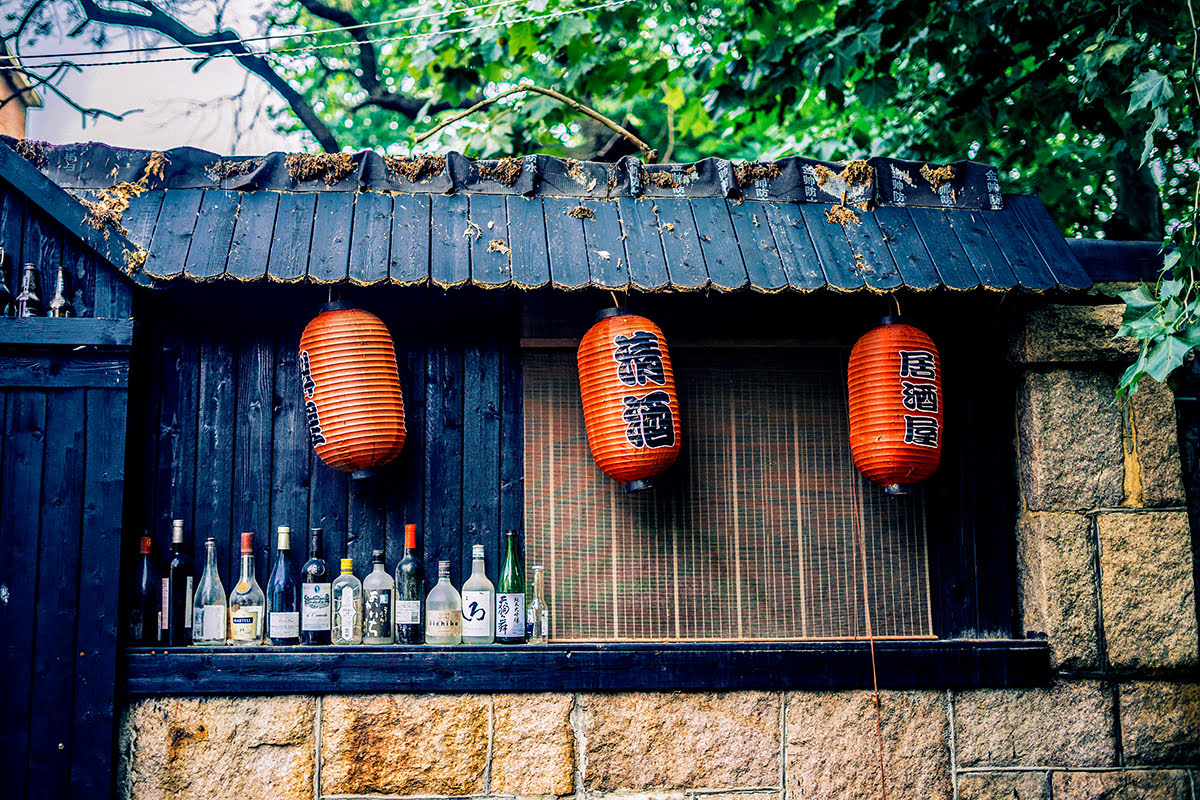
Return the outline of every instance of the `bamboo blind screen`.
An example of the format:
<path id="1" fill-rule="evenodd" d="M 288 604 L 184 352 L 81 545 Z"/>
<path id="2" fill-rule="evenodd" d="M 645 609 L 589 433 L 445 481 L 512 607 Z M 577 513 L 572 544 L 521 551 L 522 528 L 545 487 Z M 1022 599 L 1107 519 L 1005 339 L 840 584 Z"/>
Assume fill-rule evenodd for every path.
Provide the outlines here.
<path id="1" fill-rule="evenodd" d="M 551 612 L 551 638 L 561 641 L 829 639 L 866 637 L 861 562 L 855 543 L 854 510 L 861 512 L 874 635 L 910 638 L 931 636 L 928 567 L 921 495 L 887 499 L 876 486 L 858 477 L 849 455 L 843 357 L 831 350 L 771 349 L 680 350 L 672 353 L 680 399 L 683 448 L 677 463 L 654 490 L 626 495 L 621 484 L 602 475 L 589 455 L 573 350 L 526 348 L 524 372 L 526 538 L 527 563 L 546 565 L 546 593 Z"/>

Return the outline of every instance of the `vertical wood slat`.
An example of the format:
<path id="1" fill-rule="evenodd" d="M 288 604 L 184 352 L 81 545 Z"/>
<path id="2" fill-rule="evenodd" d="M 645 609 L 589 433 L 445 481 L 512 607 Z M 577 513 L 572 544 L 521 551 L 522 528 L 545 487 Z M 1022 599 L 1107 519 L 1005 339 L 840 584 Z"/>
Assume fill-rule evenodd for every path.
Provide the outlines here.
<path id="1" fill-rule="evenodd" d="M 299 344 L 302 328 L 298 325 L 283 325 L 277 333 L 274 357 L 274 385 L 272 409 L 273 423 L 271 473 L 271 522 L 268 530 L 273 533 L 280 525 L 291 528 L 294 559 L 299 565 L 306 558 L 309 500 L 309 480 L 312 450 L 309 440 L 303 394 L 299 377 Z M 276 545 L 272 537 L 271 546 Z"/>
<path id="2" fill-rule="evenodd" d="M 273 236 L 268 265 L 268 273 L 273 279 L 285 282 L 301 281 L 307 273 L 310 248 L 312 240 L 317 197 L 314 193 L 283 193 L 280 197 L 273 230 Z"/>
<path id="3" fill-rule="evenodd" d="M 955 235 L 945 211 L 939 209 L 923 208 L 908 208 L 908 214 L 932 259 L 942 282 L 948 287 L 954 289 L 970 289 L 978 287 L 980 280 L 972 266 L 970 260 Z"/>
<path id="4" fill-rule="evenodd" d="M 236 434 L 232 480 L 233 484 L 232 505 L 233 530 L 230 571 L 231 580 L 236 580 L 239 564 L 237 551 L 239 532 L 248 531 L 255 533 L 256 572 L 261 585 L 265 580 L 270 537 L 268 528 L 270 524 L 272 437 L 272 410 L 274 385 L 274 339 L 271 334 L 260 331 L 250 331 L 240 342 L 237 355 L 237 371 Z"/>
<path id="5" fill-rule="evenodd" d="M 431 229 L 431 200 L 429 196 L 413 195 L 398 195 L 394 198 L 389 263 L 389 277 L 392 282 L 407 285 L 427 283 L 430 279 Z"/>
<path id="6" fill-rule="evenodd" d="M 507 286 L 511 279 L 511 249 L 505 200 L 501 195 L 472 195 L 469 199 L 470 219 L 479 230 L 469 235 L 471 251 L 471 277 L 473 282 L 491 288 Z M 491 242 L 500 242 L 500 247 L 493 247 Z"/>
<path id="7" fill-rule="evenodd" d="M 201 554 L 204 541 L 211 536 L 215 540 L 218 566 L 225 588 L 230 590 L 237 575 L 230 572 L 231 565 L 237 564 L 237 545 L 232 514 L 236 431 L 237 367 L 236 347 L 233 332 L 226 328 L 210 331 L 201 344 L 200 353 L 195 492 L 194 506 L 195 512 L 194 528 L 197 558 Z"/>
<path id="8" fill-rule="evenodd" d="M 225 273 L 239 209 L 241 193 L 227 190 L 206 189 L 197 218 L 196 228 L 185 266 L 185 274 L 197 280 L 204 280 L 220 277 Z"/>
<path id="9" fill-rule="evenodd" d="M 543 205 L 542 198 L 531 198 L 511 196 L 505 198 L 510 231 L 510 245 L 512 252 L 510 257 L 512 281 L 516 286 L 525 289 L 539 288 L 547 284 L 550 279 Z"/>
<path id="10" fill-rule="evenodd" d="M 54 294 L 57 269 L 62 260 L 61 245 L 61 237 L 55 234 L 56 223 L 34 210 L 25 215 L 22 250 L 25 262 L 33 263 L 36 267 L 41 285 L 43 313 L 47 311 Z M 19 283 L 12 288 L 14 299 L 19 289 Z"/>
<path id="11" fill-rule="evenodd" d="M 698 202 L 691 205 L 696 224 L 701 250 L 712 284 L 725 291 L 741 288 L 748 283 L 748 274 L 726 203 Z"/>
<path id="12" fill-rule="evenodd" d="M 451 565 L 451 579 L 455 586 L 461 586 L 460 549 L 462 521 L 463 399 L 462 385 L 463 365 L 461 345 L 449 339 L 443 326 L 431 336 L 426 363 L 425 444 L 424 556 L 427 572 L 436 578 L 438 560 L 448 560 Z M 444 296 L 438 303 L 439 321 L 445 326 L 446 302 Z"/>
<path id="13" fill-rule="evenodd" d="M 751 226 L 760 230 L 767 226 L 774 240 L 787 282 L 793 288 L 802 291 L 809 291 L 827 286 L 827 276 L 809 231 L 809 227 L 798 206 L 786 203 L 755 203 L 762 213 L 753 210 L 752 201 L 745 201 L 738 209 L 744 215 L 749 205 Z"/>
<path id="14" fill-rule="evenodd" d="M 42 538 L 37 567 L 37 606 L 35 636 L 32 652 L 33 666 L 31 697 L 37 699 L 37 712 L 30 715 L 29 797 L 53 800 L 68 796 L 72 752 L 69 748 L 73 714 L 72 687 L 63 687 L 63 676 L 73 673 L 75 662 L 74 647 L 78 606 L 82 521 L 86 415 L 85 390 L 75 389 L 47 393 L 44 463 L 40 501 Z"/>
<path id="15" fill-rule="evenodd" d="M 630 279 L 635 287 L 645 290 L 654 290 L 666 286 L 669 280 L 662 242 L 658 232 L 658 221 L 653 209 L 655 204 L 650 199 L 618 198 L 617 202 L 628 259 Z"/>
<path id="16" fill-rule="evenodd" d="M 498 578 L 500 483 L 500 420 L 501 398 L 500 375 L 501 370 L 499 341 L 496 333 L 501 325 L 498 318 L 499 303 L 487 303 L 487 310 L 477 315 L 477 322 L 463 352 L 463 412 L 462 449 L 464 454 L 462 477 L 462 546 L 463 575 L 469 575 L 471 567 L 471 545 L 484 544 L 486 572 L 494 584 Z"/>
<path id="17" fill-rule="evenodd" d="M 32 697 L 30 690 L 37 580 L 40 522 L 38 502 L 41 487 L 47 406 L 45 393 L 36 391 L 9 391 L 6 406 L 4 457 L 0 479 L 0 583 L 9 593 L 0 622 L 0 672 L 12 691 L 0 710 L 0 774 L 6 775 L 6 789 L 15 797 L 25 797 Z"/>
<path id="18" fill-rule="evenodd" d="M 586 286 L 589 280 L 589 272 L 583 221 L 567 215 L 573 209 L 579 207 L 579 201 L 575 198 L 545 197 L 543 204 L 550 274 L 555 287 L 562 289 L 577 289 Z"/>
<path id="19" fill-rule="evenodd" d="M 677 287 L 685 289 L 703 289 L 710 281 L 691 208 L 690 202 L 682 198 L 663 198 L 656 201 L 659 230 L 671 282 Z"/>
<path id="20" fill-rule="evenodd" d="M 604 288 L 620 290 L 627 289 L 630 281 L 628 259 L 623 241 L 620 237 L 621 225 L 617 203 L 610 201 L 581 200 L 580 205 L 592 212 L 594 219 L 584 227 L 591 285 Z"/>
<path id="21" fill-rule="evenodd" d="M 730 216 L 749 280 L 752 286 L 761 291 L 772 292 L 785 288 L 788 282 L 775 241 L 770 228 L 763 203 L 755 201 L 744 201 L 737 203 L 726 201 L 726 207 Z M 759 218 L 759 224 L 754 224 L 754 217 Z"/>
<path id="22" fill-rule="evenodd" d="M 171 519 L 183 519 L 185 527 L 185 548 L 190 540 L 193 545 L 194 500 L 198 407 L 199 353 L 198 330 L 189 326 L 174 329 L 163 339 L 161 378 L 163 389 L 157 436 L 156 473 L 156 504 L 158 511 L 154 524 L 155 541 L 160 545 L 157 552 L 166 553 L 170 548 Z"/>
<path id="23" fill-rule="evenodd" d="M 243 193 L 230 245 L 226 269 L 230 276 L 245 280 L 260 278 L 266 274 L 274 240 L 276 217 L 281 193 L 266 191 Z"/>
<path id="24" fill-rule="evenodd" d="M 112 777 L 114 746 L 114 703 L 118 615 L 117 593 L 111 587 L 121 585 L 120 543 L 121 537 L 127 391 L 123 390 L 87 390 L 87 451 L 84 478 L 84 511 L 79 608 L 87 610 L 87 624 L 79 624 L 75 644 L 74 724 L 71 743 L 72 760 L 71 797 L 101 797 L 109 794 Z"/>
<path id="25" fill-rule="evenodd" d="M 422 558 L 423 545 L 426 535 L 424 528 L 424 455 L 426 447 L 425 436 L 425 344 L 415 325 L 407 329 L 404 322 L 392 316 L 388 322 L 396 337 L 399 349 L 397 355 L 405 409 L 406 440 L 401 455 L 386 468 L 386 481 L 390 489 L 386 494 L 386 547 L 389 559 L 394 561 L 402 555 L 404 542 L 404 526 L 410 522 L 418 527 L 417 555 Z M 436 582 L 436 574 L 426 571 L 426 591 Z"/>
<path id="26" fill-rule="evenodd" d="M 176 189 L 165 192 L 163 203 L 145 264 L 145 272 L 153 277 L 168 278 L 175 277 L 183 273 L 187 255 L 195 228 L 204 191 L 197 189 Z"/>
<path id="27" fill-rule="evenodd" d="M 521 554 L 524 555 L 524 438 L 522 364 L 520 346 L 520 317 L 519 300 L 515 295 L 505 299 L 500 326 L 500 390 L 501 396 L 500 419 L 500 498 L 500 531 L 517 530 Z M 530 589 L 532 576 L 526 568 L 525 578 Z"/>
<path id="28" fill-rule="evenodd" d="M 26 209 L 25 197 L 11 188 L 8 184 L 0 182 L 0 247 L 5 249 L 5 273 L 1 276 L 14 296 L 20 291 L 18 282 L 22 261 L 22 234 Z"/>
<path id="29" fill-rule="evenodd" d="M 355 202 L 352 241 L 349 258 L 349 278 L 352 283 L 360 285 L 369 285 L 387 280 L 389 268 L 389 248 L 391 237 L 393 200 L 387 195 L 376 192 L 359 193 Z"/>
<path id="30" fill-rule="evenodd" d="M 312 246 L 309 257 L 308 278 L 320 284 L 337 282 L 346 278 L 348 274 L 354 213 L 355 194 L 346 192 L 322 192 L 318 194 L 314 217 L 311 222 L 312 236 Z"/>
<path id="31" fill-rule="evenodd" d="M 466 195 L 458 194 L 449 196 L 437 195 L 431 198 L 430 278 L 435 285 L 445 288 L 457 286 L 467 282 L 470 277 L 470 247 L 467 236 L 474 234 L 469 226 L 468 199 Z"/>

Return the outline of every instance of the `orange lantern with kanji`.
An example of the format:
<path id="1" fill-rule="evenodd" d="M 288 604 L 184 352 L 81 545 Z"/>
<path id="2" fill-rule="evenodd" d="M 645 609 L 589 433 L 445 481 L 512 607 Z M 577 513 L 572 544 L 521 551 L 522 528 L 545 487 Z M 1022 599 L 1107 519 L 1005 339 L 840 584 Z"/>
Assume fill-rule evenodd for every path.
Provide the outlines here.
<path id="1" fill-rule="evenodd" d="M 598 313 L 596 323 L 581 340 L 577 355 L 582 403 L 590 450 L 597 464 L 606 475 L 625 484 L 626 492 L 651 488 L 655 477 L 667 470 L 675 461 L 680 449 L 680 417 L 673 371 L 666 341 L 660 329 L 650 320 L 621 308 L 609 308 Z"/>
<path id="2" fill-rule="evenodd" d="M 393 341 L 386 325 L 373 314 L 338 303 L 322 306 L 322 312 L 305 328 L 300 341 L 299 370 L 311 443 L 322 460 L 332 468 L 351 473 L 354 478 L 368 477 L 377 468 L 391 461 L 401 452 L 406 436 L 403 401 Z"/>
<path id="3" fill-rule="evenodd" d="M 864 476 L 883 486 L 886 494 L 904 494 L 934 473 L 939 465 L 943 432 L 943 406 L 940 359 L 936 346 L 927 334 L 895 317 L 885 317 L 880 324 L 861 337 L 852 350 L 848 370 L 850 443 L 855 465 Z"/>

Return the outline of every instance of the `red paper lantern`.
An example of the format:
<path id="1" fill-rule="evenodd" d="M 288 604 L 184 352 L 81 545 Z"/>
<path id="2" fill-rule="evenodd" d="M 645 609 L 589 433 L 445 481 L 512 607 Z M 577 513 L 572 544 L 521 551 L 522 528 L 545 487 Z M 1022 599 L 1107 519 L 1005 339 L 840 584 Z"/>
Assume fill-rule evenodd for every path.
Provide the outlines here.
<path id="1" fill-rule="evenodd" d="M 401 452 L 406 436 L 403 401 L 393 341 L 385 324 L 373 314 L 337 303 L 322 306 L 322 311 L 305 329 L 300 340 L 299 369 L 311 442 L 320 458 L 332 468 L 350 472 L 354 478 L 367 477 L 376 468 L 390 462 Z"/>
<path id="2" fill-rule="evenodd" d="M 609 308 L 598 313 L 596 323 L 582 339 L 577 355 L 581 394 L 590 449 L 597 464 L 606 475 L 625 484 L 626 492 L 653 487 L 653 478 L 673 465 L 680 448 L 679 408 L 672 367 L 666 342 L 661 330 L 652 321 L 619 308 Z"/>
<path id="3" fill-rule="evenodd" d="M 936 346 L 926 334 L 894 317 L 885 317 L 879 325 L 861 337 L 851 352 L 848 372 L 849 394 L 849 425 L 852 456 L 856 466 L 864 476 L 883 486 L 886 494 L 906 494 L 917 483 L 931 476 L 939 465 L 943 431 L 943 419 L 940 360 Z"/>

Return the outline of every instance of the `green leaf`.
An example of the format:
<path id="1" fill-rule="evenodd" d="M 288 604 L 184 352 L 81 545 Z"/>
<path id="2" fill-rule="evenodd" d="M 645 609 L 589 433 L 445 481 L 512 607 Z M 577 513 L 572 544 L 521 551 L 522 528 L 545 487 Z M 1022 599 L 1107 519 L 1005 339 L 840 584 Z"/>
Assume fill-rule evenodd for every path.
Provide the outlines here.
<path id="1" fill-rule="evenodd" d="M 1129 87 L 1128 92 L 1131 96 L 1127 115 L 1147 106 L 1155 107 L 1165 105 L 1173 96 L 1173 89 L 1169 78 L 1155 70 L 1149 70 L 1140 74 Z"/>
<path id="2" fill-rule="evenodd" d="M 674 111 L 679 110 L 686 103 L 685 96 L 681 88 L 677 86 L 666 87 L 663 99 L 663 102 Z"/>
<path id="3" fill-rule="evenodd" d="M 1161 383 L 1165 381 L 1168 375 L 1181 365 L 1191 348 L 1186 341 L 1177 336 L 1169 336 L 1150 348 L 1145 364 L 1145 372 L 1157 381 Z"/>
<path id="4" fill-rule="evenodd" d="M 1157 293 L 1158 300 L 1165 300 L 1177 297 L 1181 295 L 1185 285 L 1184 281 L 1177 279 L 1162 280 Z"/>
<path id="5" fill-rule="evenodd" d="M 1146 285 L 1142 284 L 1131 290 L 1118 293 L 1119 297 L 1126 302 L 1125 321 L 1129 321 L 1143 314 L 1147 311 L 1157 306 L 1157 301 L 1151 293 Z"/>

